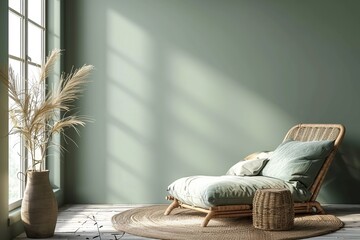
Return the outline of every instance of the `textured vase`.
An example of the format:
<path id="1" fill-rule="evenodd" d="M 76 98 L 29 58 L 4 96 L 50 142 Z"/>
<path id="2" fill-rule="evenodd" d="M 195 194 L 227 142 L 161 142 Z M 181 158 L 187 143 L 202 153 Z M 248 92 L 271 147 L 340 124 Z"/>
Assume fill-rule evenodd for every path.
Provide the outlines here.
<path id="1" fill-rule="evenodd" d="M 52 237 L 54 234 L 57 218 L 58 207 L 57 206 L 57 202 L 49 180 L 49 171 L 43 171 L 39 172 L 29 171 L 27 174 L 27 181 L 21 208 L 21 217 L 27 237 L 32 238 L 45 238 Z"/>

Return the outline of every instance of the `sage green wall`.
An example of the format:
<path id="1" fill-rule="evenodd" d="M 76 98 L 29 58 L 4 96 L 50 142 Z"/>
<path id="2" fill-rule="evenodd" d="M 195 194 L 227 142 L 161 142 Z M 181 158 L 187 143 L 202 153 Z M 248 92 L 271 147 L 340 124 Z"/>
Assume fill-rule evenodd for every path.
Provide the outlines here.
<path id="1" fill-rule="evenodd" d="M 359 126 L 360 52 L 360 2 L 355 0 L 349 1 L 309 0 L 301 1 L 289 0 L 207 1 L 181 0 L 123 0 L 119 1 L 85 0 L 65 1 L 66 22 L 65 33 L 66 68 L 78 67 L 85 63 L 95 65 L 96 69 L 83 96 L 78 102 L 79 112 L 92 117 L 95 121 L 81 130 L 80 137 L 71 132 L 78 144 L 78 149 L 71 143 L 66 154 L 66 201 L 73 203 L 163 203 L 167 185 L 176 178 L 196 174 L 219 175 L 244 156 L 253 151 L 275 149 L 291 126 L 301 122 L 328 123 L 343 123 L 347 128 L 346 138 L 324 184 L 318 200 L 329 203 L 360 203 L 360 193 L 354 190 L 360 183 L 360 130 Z"/>

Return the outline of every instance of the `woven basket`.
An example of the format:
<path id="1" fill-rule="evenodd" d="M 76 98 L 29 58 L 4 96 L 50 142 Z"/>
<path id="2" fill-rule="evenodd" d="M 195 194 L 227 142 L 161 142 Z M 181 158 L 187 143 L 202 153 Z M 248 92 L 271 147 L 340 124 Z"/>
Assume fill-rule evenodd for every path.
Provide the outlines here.
<path id="1" fill-rule="evenodd" d="M 294 205 L 291 193 L 288 189 L 262 189 L 256 191 L 254 196 L 253 203 L 253 223 L 254 227 L 259 229 L 266 230 L 287 230 L 291 229 L 294 225 Z"/>

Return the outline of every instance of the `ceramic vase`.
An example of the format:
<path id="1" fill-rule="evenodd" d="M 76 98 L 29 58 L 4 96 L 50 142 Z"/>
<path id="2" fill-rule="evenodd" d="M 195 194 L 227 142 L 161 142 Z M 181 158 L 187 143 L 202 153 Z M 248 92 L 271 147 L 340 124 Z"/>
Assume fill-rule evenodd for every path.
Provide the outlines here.
<path id="1" fill-rule="evenodd" d="M 58 208 L 56 198 L 50 183 L 49 178 L 49 171 L 42 171 L 38 172 L 32 171 L 28 171 L 26 179 L 26 186 L 22 202 L 21 211 L 21 217 L 27 237 L 32 238 L 45 238 L 52 237 L 54 234 L 57 218 Z"/>

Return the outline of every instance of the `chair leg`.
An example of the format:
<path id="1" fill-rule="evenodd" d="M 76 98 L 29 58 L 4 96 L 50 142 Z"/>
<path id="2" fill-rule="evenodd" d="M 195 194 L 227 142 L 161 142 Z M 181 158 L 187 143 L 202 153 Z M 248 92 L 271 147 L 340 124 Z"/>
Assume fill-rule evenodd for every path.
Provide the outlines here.
<path id="1" fill-rule="evenodd" d="M 173 209 L 174 209 L 180 206 L 178 200 L 176 199 L 174 199 L 172 203 L 169 205 L 164 214 L 165 215 L 169 215 Z"/>
<path id="2" fill-rule="evenodd" d="M 316 213 L 323 214 L 325 214 L 325 212 L 323 208 L 322 207 L 319 202 L 315 201 L 317 202 L 314 202 L 314 206 L 316 209 Z"/>
<path id="3" fill-rule="evenodd" d="M 210 211 L 206 216 L 201 226 L 204 227 L 206 227 L 208 223 L 215 214 L 213 211 Z"/>

